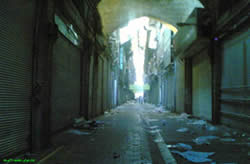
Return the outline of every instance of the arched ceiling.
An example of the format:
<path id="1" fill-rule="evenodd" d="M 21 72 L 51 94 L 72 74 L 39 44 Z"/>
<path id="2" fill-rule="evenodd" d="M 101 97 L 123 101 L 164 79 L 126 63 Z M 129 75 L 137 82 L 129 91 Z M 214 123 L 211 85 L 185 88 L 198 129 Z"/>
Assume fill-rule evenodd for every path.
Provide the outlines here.
<path id="1" fill-rule="evenodd" d="M 158 19 L 163 21 L 176 27 L 176 23 L 185 22 L 188 17 L 192 12 L 196 8 L 203 8 L 203 6 L 199 0 L 102 0 L 98 5 L 98 10 L 101 16 L 104 34 L 110 34 L 115 30 L 127 24 L 129 21 L 139 17 L 146 16 Z"/>

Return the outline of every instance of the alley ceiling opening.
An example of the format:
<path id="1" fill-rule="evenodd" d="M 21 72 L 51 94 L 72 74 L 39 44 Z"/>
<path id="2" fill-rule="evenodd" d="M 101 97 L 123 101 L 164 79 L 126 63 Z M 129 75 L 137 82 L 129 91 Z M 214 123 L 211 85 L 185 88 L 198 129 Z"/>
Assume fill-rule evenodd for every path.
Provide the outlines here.
<path id="1" fill-rule="evenodd" d="M 192 12 L 196 8 L 205 8 L 199 0 L 102 0 L 98 5 L 98 10 L 101 16 L 103 29 L 103 34 L 109 34 L 113 32 L 113 31 L 126 25 L 129 21 L 139 17 L 146 16 L 158 19 L 162 21 L 177 27 L 176 23 L 184 23 L 188 17 Z"/>

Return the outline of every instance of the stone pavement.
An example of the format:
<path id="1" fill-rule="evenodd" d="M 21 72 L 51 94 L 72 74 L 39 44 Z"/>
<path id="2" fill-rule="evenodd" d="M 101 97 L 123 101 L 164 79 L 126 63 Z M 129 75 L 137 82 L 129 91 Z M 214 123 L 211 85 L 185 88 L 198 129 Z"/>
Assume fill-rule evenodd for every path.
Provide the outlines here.
<path id="1" fill-rule="evenodd" d="M 82 130 L 74 129 L 68 130 L 59 134 L 52 139 L 53 145 L 59 147 L 58 151 L 42 163 L 47 164 L 150 164 L 181 163 L 179 164 L 193 163 L 186 159 L 175 153 L 170 153 L 175 151 L 184 152 L 183 148 L 179 148 L 174 145 L 182 143 L 192 146 L 192 151 L 205 152 L 215 152 L 212 156 L 208 157 L 212 161 L 206 163 L 240 163 L 245 164 L 249 162 L 249 134 L 245 133 L 221 126 L 214 127 L 203 121 L 187 118 L 188 116 L 183 114 L 179 115 L 161 110 L 161 109 L 149 104 L 125 104 L 100 117 L 96 118 L 100 124 L 95 130 Z M 199 146 L 194 139 L 201 136 L 215 136 L 219 138 L 205 142 Z"/>
<path id="2" fill-rule="evenodd" d="M 168 146 L 171 152 L 178 151 L 183 152 L 187 151 L 182 148 L 176 148 L 176 144 L 187 144 L 192 147 L 191 151 L 202 152 L 213 152 L 214 154 L 210 156 L 211 162 L 205 162 L 203 163 L 220 164 L 243 164 L 250 163 L 250 135 L 245 132 L 234 129 L 220 125 L 214 126 L 207 122 L 203 120 L 195 119 L 190 116 L 186 114 L 181 114 L 181 115 L 165 111 L 152 105 L 147 104 L 143 105 L 144 111 L 143 110 L 144 115 L 148 117 L 151 121 L 151 126 L 157 127 L 160 132 L 163 139 Z M 193 163 L 179 155 L 180 154 L 172 153 L 177 162 L 177 163 L 184 164 Z M 205 140 L 210 137 L 210 140 Z"/>

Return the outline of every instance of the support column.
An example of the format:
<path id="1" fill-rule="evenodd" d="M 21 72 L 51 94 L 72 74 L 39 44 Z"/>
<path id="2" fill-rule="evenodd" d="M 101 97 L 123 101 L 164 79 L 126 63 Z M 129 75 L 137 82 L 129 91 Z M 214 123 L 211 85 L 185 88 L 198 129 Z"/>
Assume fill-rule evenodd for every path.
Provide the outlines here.
<path id="1" fill-rule="evenodd" d="M 185 58 L 185 112 L 188 114 L 192 114 L 192 60 L 191 58 L 187 58 L 186 60 Z"/>
<path id="2" fill-rule="evenodd" d="M 53 45 L 57 37 L 57 27 L 54 23 L 54 0 L 37 0 L 36 15 L 36 25 L 34 33 L 34 45 L 33 68 L 33 80 L 32 103 L 32 135 L 31 139 L 32 147 L 32 152 L 40 151 L 49 147 L 50 141 L 50 109 L 51 71 L 51 60 L 53 52 Z"/>

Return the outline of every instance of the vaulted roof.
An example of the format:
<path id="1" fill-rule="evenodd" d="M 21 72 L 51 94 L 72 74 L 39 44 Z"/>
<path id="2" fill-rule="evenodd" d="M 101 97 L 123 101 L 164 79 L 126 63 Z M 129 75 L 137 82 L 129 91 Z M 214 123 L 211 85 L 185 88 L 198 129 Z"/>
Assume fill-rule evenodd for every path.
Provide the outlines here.
<path id="1" fill-rule="evenodd" d="M 188 17 L 192 12 L 196 8 L 203 8 L 203 6 L 199 0 L 102 0 L 98 5 L 98 9 L 101 16 L 104 34 L 108 34 L 112 33 L 116 29 L 126 25 L 129 21 L 139 17 L 146 16 L 157 19 L 172 25 L 176 27 L 176 23 L 185 22 Z"/>

